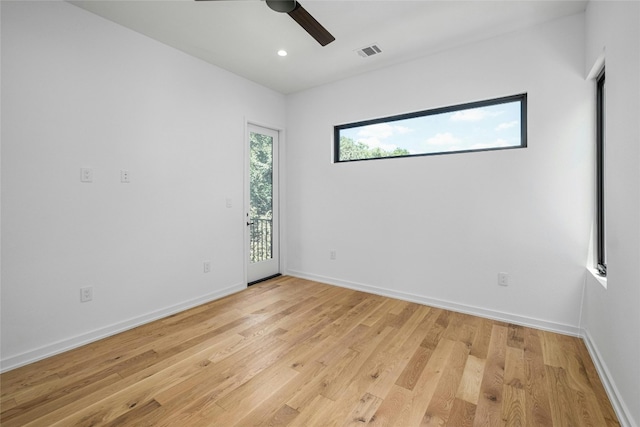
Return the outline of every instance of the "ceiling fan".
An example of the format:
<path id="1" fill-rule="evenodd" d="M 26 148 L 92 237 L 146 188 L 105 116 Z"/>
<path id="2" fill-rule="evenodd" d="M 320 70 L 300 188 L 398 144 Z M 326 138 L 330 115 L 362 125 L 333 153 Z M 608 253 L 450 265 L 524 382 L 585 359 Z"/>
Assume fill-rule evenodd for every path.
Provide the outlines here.
<path id="1" fill-rule="evenodd" d="M 286 13 L 290 16 L 322 46 L 325 46 L 335 40 L 335 37 L 328 32 L 317 20 L 306 11 L 298 1 L 294 0 L 265 0 L 268 7 L 273 10 L 280 13 Z M 207 0 L 195 0 L 198 1 L 209 1 Z"/>

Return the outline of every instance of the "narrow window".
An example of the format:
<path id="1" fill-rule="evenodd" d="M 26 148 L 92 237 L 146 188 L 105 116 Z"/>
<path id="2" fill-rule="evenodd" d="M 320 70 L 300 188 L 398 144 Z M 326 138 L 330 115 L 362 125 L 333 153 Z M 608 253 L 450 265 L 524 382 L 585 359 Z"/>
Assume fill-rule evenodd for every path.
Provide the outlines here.
<path id="1" fill-rule="evenodd" d="M 606 237 L 605 222 L 605 196 L 604 192 L 605 188 L 605 134 L 606 102 L 605 79 L 604 68 L 596 80 L 597 89 L 596 102 L 596 229 L 596 266 L 598 273 L 602 276 L 606 276 L 607 268 L 605 237 Z"/>
<path id="2" fill-rule="evenodd" d="M 334 126 L 334 162 L 343 162 L 398 157 L 419 156 L 452 153 L 506 149 L 526 147 L 526 110 L 526 93 L 512 96 L 459 105 Z"/>

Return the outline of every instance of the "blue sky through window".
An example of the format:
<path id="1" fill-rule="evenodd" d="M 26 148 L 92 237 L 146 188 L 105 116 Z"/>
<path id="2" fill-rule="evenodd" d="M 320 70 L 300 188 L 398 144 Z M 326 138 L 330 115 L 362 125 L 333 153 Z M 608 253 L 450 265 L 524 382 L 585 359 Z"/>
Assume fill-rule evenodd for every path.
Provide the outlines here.
<path id="1" fill-rule="evenodd" d="M 386 151 L 392 151 L 397 148 L 407 149 L 411 154 L 424 154 L 512 147 L 521 146 L 521 100 L 505 103 L 405 119 L 350 128 L 340 129 L 340 136 L 349 138 L 373 148 L 380 148 Z"/>

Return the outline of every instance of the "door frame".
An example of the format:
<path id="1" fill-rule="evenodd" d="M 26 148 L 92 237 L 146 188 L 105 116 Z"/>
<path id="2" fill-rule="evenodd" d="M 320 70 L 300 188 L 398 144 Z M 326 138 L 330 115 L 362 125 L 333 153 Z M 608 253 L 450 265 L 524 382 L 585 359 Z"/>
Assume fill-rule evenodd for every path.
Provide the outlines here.
<path id="1" fill-rule="evenodd" d="M 286 206 L 285 199 L 285 165 L 284 161 L 285 134 L 284 127 L 253 120 L 245 119 L 244 123 L 243 158 L 243 208 L 242 215 L 243 237 L 243 281 L 248 287 L 248 275 L 250 250 L 249 243 L 249 228 L 246 224 L 246 218 L 250 205 L 250 190 L 249 173 L 250 151 L 250 126 L 256 126 L 271 130 L 278 134 L 278 148 L 277 152 L 278 168 L 272 172 L 278 176 L 278 197 L 276 202 L 278 209 L 278 231 L 277 235 L 279 248 L 278 255 L 278 266 L 279 274 L 285 274 L 286 247 L 285 242 L 286 230 L 284 226 L 286 213 L 283 207 Z"/>

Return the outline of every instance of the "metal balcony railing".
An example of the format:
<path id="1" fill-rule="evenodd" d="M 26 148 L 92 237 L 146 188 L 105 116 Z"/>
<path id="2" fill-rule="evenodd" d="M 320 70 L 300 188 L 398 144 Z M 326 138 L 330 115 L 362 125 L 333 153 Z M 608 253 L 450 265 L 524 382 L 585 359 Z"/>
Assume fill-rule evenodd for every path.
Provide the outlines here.
<path id="1" fill-rule="evenodd" d="M 250 222 L 250 262 L 258 262 L 272 258 L 272 231 L 273 233 L 272 219 L 268 218 L 252 218 Z"/>

